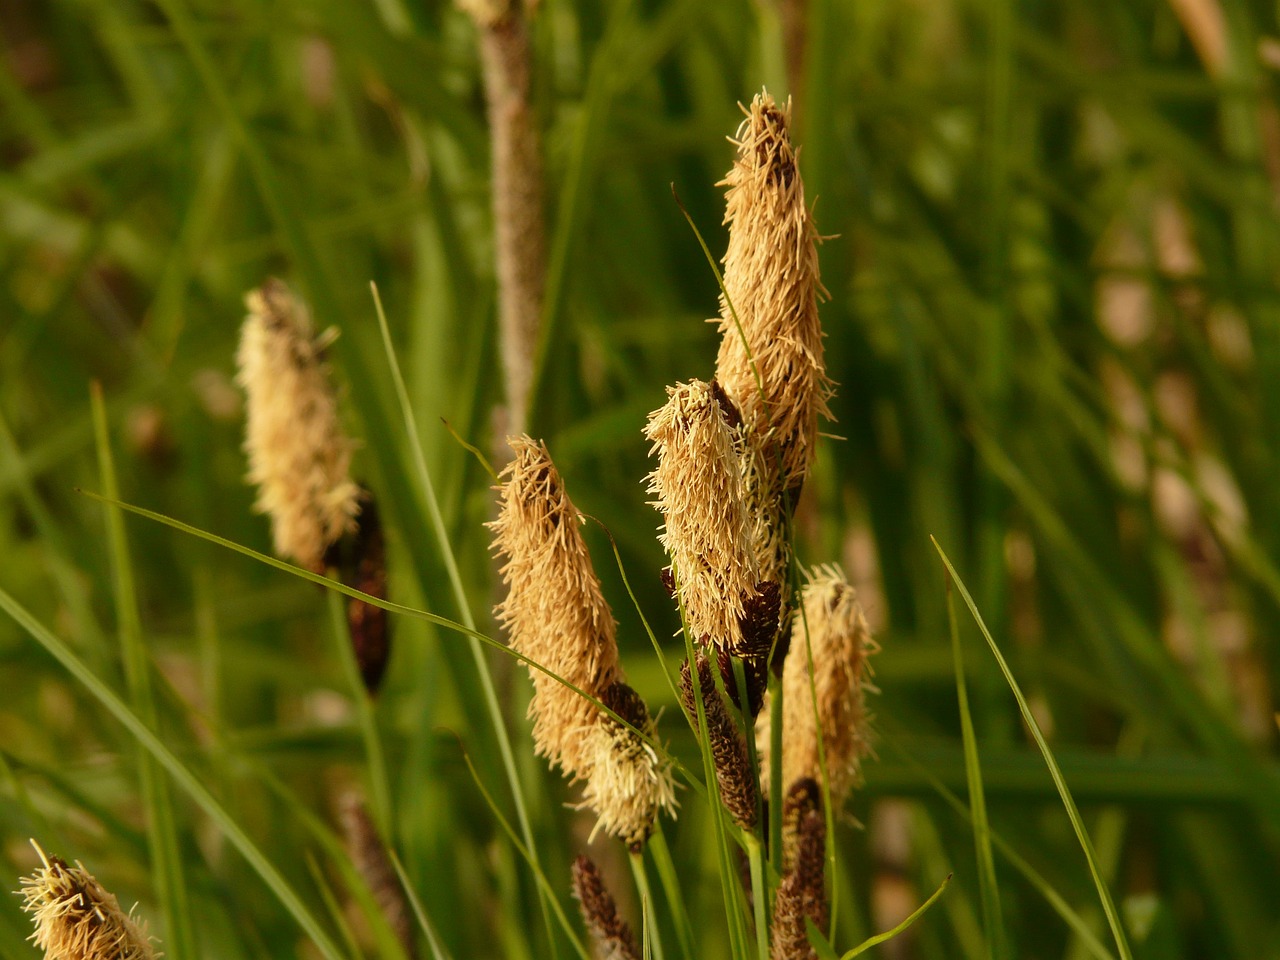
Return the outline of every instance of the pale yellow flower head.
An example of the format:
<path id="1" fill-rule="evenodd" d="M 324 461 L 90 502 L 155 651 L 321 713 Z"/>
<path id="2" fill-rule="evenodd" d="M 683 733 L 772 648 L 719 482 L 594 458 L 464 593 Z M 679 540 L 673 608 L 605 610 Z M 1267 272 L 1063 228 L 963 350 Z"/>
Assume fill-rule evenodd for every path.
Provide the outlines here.
<path id="1" fill-rule="evenodd" d="M 45 952 L 46 960 L 151 960 L 155 953 L 143 923 L 122 911 L 116 897 L 110 893 L 78 862 L 72 867 L 56 856 L 48 855 L 33 841 L 43 866 L 30 876 L 22 878 L 20 892 L 24 898 L 23 909 L 31 914 L 36 928 L 30 939 Z"/>
<path id="2" fill-rule="evenodd" d="M 766 91 L 754 98 L 734 141 L 738 147 L 737 159 L 722 184 L 727 186 L 725 222 L 730 230 L 723 275 L 728 302 L 722 297 L 719 323 L 722 336 L 715 376 L 742 415 L 753 443 L 767 453 L 777 492 L 799 488 L 814 457 L 818 416 L 830 417 L 826 403 L 832 388 L 826 375 L 817 302 L 827 294 L 821 284 L 816 246 L 819 238 L 806 203 L 795 151 L 789 137 L 790 105 L 780 107 Z M 729 309 L 732 302 L 741 330 Z"/>
<path id="3" fill-rule="evenodd" d="M 492 524 L 494 552 L 506 561 L 500 570 L 509 592 L 495 612 L 508 633 L 512 648 L 587 694 L 603 702 L 641 730 L 652 730 L 648 715 L 638 696 L 625 685 L 618 661 L 615 621 L 605 600 L 579 527 L 582 519 L 568 497 L 559 474 L 544 445 L 525 436 L 507 438 L 515 456 L 501 476 L 499 516 Z M 531 666 L 534 693 L 530 706 L 536 750 L 573 779 L 585 781 L 584 803 L 598 813 L 601 828 L 633 845 L 647 837 L 658 809 L 675 806 L 670 771 L 646 742 L 571 688 Z"/>
<path id="4" fill-rule="evenodd" d="M 324 357 L 324 341 L 315 336 L 306 308 L 281 281 L 272 279 L 245 296 L 249 314 L 243 324 L 237 359 L 237 381 L 247 393 L 247 423 L 245 449 L 250 461 L 248 479 L 260 489 L 255 508 L 271 519 L 274 552 L 309 569 L 322 572 L 326 550 L 344 534 L 354 531 L 361 491 L 348 475 L 353 445 L 340 426 L 336 398 Z"/>
<path id="5" fill-rule="evenodd" d="M 659 539 L 672 562 L 692 636 L 734 653 L 744 652 L 741 622 L 760 582 L 759 568 L 753 546 L 751 521 L 744 503 L 740 447 L 713 385 L 697 380 L 667 388 L 668 403 L 650 414 L 645 431 L 658 462 L 649 479 L 648 491 L 658 498 L 653 502 L 665 520 Z"/>
<path id="6" fill-rule="evenodd" d="M 818 739 L 821 735 L 833 811 L 839 811 L 851 787 L 858 781 L 861 759 L 870 751 L 869 727 L 864 695 L 872 687 L 869 657 L 878 650 L 855 592 L 838 567 L 831 565 L 815 569 L 802 589 L 799 606 L 792 618 L 790 646 L 783 667 L 783 785 L 790 785 L 807 777 L 822 783 Z M 767 753 L 769 740 L 768 711 L 763 711 L 757 727 L 757 744 Z M 810 656 L 813 664 L 812 686 L 809 669 Z"/>

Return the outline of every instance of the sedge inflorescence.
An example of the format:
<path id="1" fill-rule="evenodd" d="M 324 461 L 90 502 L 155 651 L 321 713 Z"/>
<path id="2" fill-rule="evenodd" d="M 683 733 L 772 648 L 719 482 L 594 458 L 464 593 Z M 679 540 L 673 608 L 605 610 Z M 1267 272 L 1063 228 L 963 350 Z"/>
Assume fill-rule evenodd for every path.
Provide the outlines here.
<path id="1" fill-rule="evenodd" d="M 36 929 L 30 939 L 45 952 L 46 960 L 150 960 L 156 955 L 143 923 L 121 909 L 116 897 L 107 891 L 78 861 L 73 867 L 57 856 L 47 854 L 32 841 L 43 865 L 30 876 L 22 878 L 20 892 L 24 899 L 23 909 L 32 915 Z"/>
<path id="2" fill-rule="evenodd" d="M 521 435 L 508 440 L 515 456 L 502 475 L 499 517 L 491 523 L 494 551 L 504 562 L 500 571 L 509 592 L 496 611 L 509 636 L 512 648 L 533 663 L 529 671 L 534 689 L 530 706 L 536 750 L 574 779 L 585 781 L 584 803 L 598 814 L 600 828 L 634 846 L 648 837 L 658 810 L 675 808 L 674 791 L 670 771 L 646 737 L 652 737 L 653 725 L 641 698 L 626 684 L 619 662 L 614 618 L 604 598 L 579 527 L 581 518 L 567 495 L 559 473 L 543 444 Z M 604 704 L 616 717 L 604 712 L 590 697 Z"/>
<path id="3" fill-rule="evenodd" d="M 244 321 L 237 358 L 237 381 L 248 395 L 245 449 L 249 459 L 249 480 L 260 489 L 255 508 L 270 517 L 274 551 L 315 572 L 323 571 L 326 551 L 344 535 L 355 531 L 362 491 L 349 475 L 353 444 L 340 427 L 336 397 L 324 355 L 325 338 L 315 336 L 307 309 L 282 281 L 271 279 L 245 296 L 248 315 Z"/>

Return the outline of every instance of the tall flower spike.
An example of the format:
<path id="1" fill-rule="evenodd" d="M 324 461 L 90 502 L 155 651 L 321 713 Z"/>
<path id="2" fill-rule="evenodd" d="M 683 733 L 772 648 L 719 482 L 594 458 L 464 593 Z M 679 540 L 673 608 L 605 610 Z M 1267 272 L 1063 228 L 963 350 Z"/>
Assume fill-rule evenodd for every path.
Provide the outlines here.
<path id="1" fill-rule="evenodd" d="M 645 706 L 623 681 L 616 644 L 616 624 L 605 601 L 579 527 L 580 518 L 544 445 L 524 435 L 507 439 L 515 456 L 502 475 L 499 516 L 492 524 L 495 554 L 506 559 L 501 571 L 509 592 L 495 612 L 508 632 L 512 648 L 586 694 L 600 700 L 641 731 L 652 730 Z M 674 807 L 674 792 L 669 769 L 637 733 L 601 711 L 595 704 L 542 671 L 529 668 L 534 691 L 530 706 L 536 750 L 572 778 L 586 780 L 585 803 L 599 814 L 601 828 L 635 846 L 648 836 L 658 809 Z"/>
<path id="2" fill-rule="evenodd" d="M 790 867 L 776 891 L 771 942 L 771 960 L 816 960 L 818 954 L 809 944 L 805 922 L 806 918 L 811 920 L 825 933 L 829 918 L 829 906 L 826 898 L 824 875 L 826 826 L 817 784 L 810 780 L 801 780 L 793 785 L 786 799 L 786 816 L 794 825 L 795 851 Z"/>
<path id="3" fill-rule="evenodd" d="M 324 337 L 315 337 L 307 311 L 283 282 L 273 279 L 245 296 L 249 313 L 243 325 L 237 360 L 237 380 L 247 393 L 247 427 L 245 445 L 250 464 L 248 479 L 260 488 L 255 508 L 271 517 L 274 552 L 314 571 L 323 571 L 326 550 L 344 534 L 354 531 L 361 491 L 348 475 L 353 445 L 340 428 L 336 399 L 324 358 Z"/>
<path id="4" fill-rule="evenodd" d="M 831 565 L 813 570 L 801 593 L 801 606 L 793 617 L 791 646 L 783 667 L 783 784 L 791 784 L 806 777 L 821 782 L 818 740 L 820 731 L 832 808 L 838 812 L 851 787 L 857 782 L 861 760 L 869 751 L 868 726 L 864 692 L 871 688 L 869 657 L 878 650 L 855 592 L 838 567 Z M 758 727 L 757 744 L 768 743 L 767 723 Z M 811 688 L 809 668 L 810 656 L 814 670 Z"/>
<path id="5" fill-rule="evenodd" d="M 741 623 L 747 612 L 747 604 L 758 594 L 759 572 L 751 542 L 751 530 L 742 495 L 739 461 L 734 432 L 712 384 L 695 380 L 668 388 L 668 403 L 650 414 L 644 433 L 659 461 L 656 470 L 650 474 L 648 491 L 658 497 L 653 503 L 663 515 L 664 525 L 659 539 L 672 561 L 691 632 L 696 639 L 708 638 L 716 647 L 740 654 L 745 652 Z"/>
<path id="6" fill-rule="evenodd" d="M 572 869 L 573 895 L 578 900 L 585 924 L 595 944 L 595 955 L 602 960 L 640 960 L 641 956 L 629 924 L 618 916 L 616 902 L 608 890 L 598 869 L 590 859 L 580 854 L 574 861 Z"/>
<path id="7" fill-rule="evenodd" d="M 826 375 L 817 302 L 827 294 L 821 284 L 816 246 L 819 237 L 811 219 L 789 134 L 790 105 L 780 108 L 766 91 L 755 97 L 736 135 L 737 159 L 722 184 L 727 186 L 725 222 L 730 229 L 723 276 L 727 301 L 722 297 L 720 323 L 722 337 L 715 375 L 741 413 L 748 431 L 765 454 L 770 472 L 779 458 L 778 492 L 797 489 L 814 457 L 818 415 L 830 417 L 826 403 L 832 388 Z"/>
<path id="8" fill-rule="evenodd" d="M 706 721 L 708 738 L 722 802 L 736 823 L 749 833 L 757 823 L 758 774 L 751 768 L 746 743 L 736 724 L 732 721 L 715 683 L 711 661 L 703 653 L 696 653 L 696 668 Z M 696 728 L 698 724 L 694 683 L 688 660 L 682 664 L 680 691 L 682 705 Z"/>
<path id="9" fill-rule="evenodd" d="M 30 939 L 45 952 L 46 960 L 151 960 L 154 952 L 144 924 L 122 911 L 116 897 L 105 889 L 78 861 L 74 868 L 58 857 L 47 854 L 32 840 L 43 866 L 30 876 L 22 878 L 23 909 L 32 915 L 36 928 Z"/>

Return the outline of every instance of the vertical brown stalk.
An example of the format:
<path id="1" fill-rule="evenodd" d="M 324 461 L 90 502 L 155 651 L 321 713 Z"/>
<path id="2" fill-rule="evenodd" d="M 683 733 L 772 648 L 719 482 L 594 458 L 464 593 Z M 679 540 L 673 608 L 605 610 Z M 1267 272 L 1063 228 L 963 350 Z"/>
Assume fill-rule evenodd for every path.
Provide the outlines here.
<path id="1" fill-rule="evenodd" d="M 543 165 L 539 130 L 531 103 L 532 60 L 527 5 L 518 0 L 458 0 L 476 23 L 486 95 L 491 139 L 492 198 L 502 353 L 508 412 L 507 432 L 518 433 L 525 428 L 545 283 L 546 257 Z"/>
<path id="2" fill-rule="evenodd" d="M 807 62 L 809 0 L 775 0 L 782 28 L 786 74 L 790 97 L 797 104 L 805 103 L 805 86 Z"/>

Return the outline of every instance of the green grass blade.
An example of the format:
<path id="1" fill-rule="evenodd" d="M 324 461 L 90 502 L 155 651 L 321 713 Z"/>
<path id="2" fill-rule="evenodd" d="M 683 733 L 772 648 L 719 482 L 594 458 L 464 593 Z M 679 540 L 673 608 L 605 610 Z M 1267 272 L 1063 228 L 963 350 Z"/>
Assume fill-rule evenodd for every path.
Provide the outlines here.
<path id="1" fill-rule="evenodd" d="M 391 338 L 389 327 L 376 284 L 371 285 L 382 340 L 419 481 L 432 527 L 462 621 L 470 630 L 475 631 L 475 623 L 458 568 L 456 558 L 427 464 L 416 419 Z M 469 641 L 476 672 L 481 684 L 486 708 L 499 750 L 513 800 L 522 837 L 529 856 L 536 867 L 539 858 L 524 792 L 492 674 L 480 643 L 473 636 Z M 546 898 L 539 886 L 539 896 L 549 939 L 554 948 L 551 919 Z"/>
<path id="2" fill-rule="evenodd" d="M 331 627 L 343 673 L 351 693 L 369 768 L 368 775 L 372 796 L 373 816 L 384 841 L 390 847 L 395 835 L 390 785 L 382 743 L 378 729 L 373 700 L 367 691 L 361 677 L 351 640 L 346 613 L 341 595 L 327 590 L 326 598 Z"/>
<path id="3" fill-rule="evenodd" d="M 394 850 L 389 850 L 388 854 L 398 879 L 414 913 L 420 928 L 426 938 L 434 960 L 452 960 L 451 955 L 441 942 L 434 926 L 417 892 L 413 887 L 402 863 Z"/>
<path id="4" fill-rule="evenodd" d="M 466 765 L 476 786 L 480 791 L 491 812 L 504 832 L 533 872 L 536 880 L 544 895 L 544 900 L 554 914 L 565 934 L 583 960 L 591 960 L 591 957 L 570 923 L 560 904 L 555 892 L 538 862 L 534 860 L 511 825 L 502 814 L 493 797 L 486 787 L 464 745 L 459 742 Z"/>
<path id="5" fill-rule="evenodd" d="M 947 580 L 947 608 L 963 745 L 979 884 L 985 932 L 990 956 L 995 959 L 1005 956 L 1004 933 L 999 885 L 994 865 L 979 752 L 969 704 L 963 657 L 955 608 L 952 584 Z"/>
<path id="6" fill-rule="evenodd" d="M 153 758 L 141 750 L 137 759 L 143 807 L 145 811 L 151 865 L 165 923 L 165 941 L 175 956 L 195 956 L 195 940 L 177 822 L 169 788 Z M 136 591 L 133 562 L 126 537 L 122 513 L 119 508 L 106 503 L 107 541 L 112 563 L 115 600 L 127 686 L 134 710 L 147 726 L 157 727 L 157 715 L 150 677 L 150 660 L 144 644 Z M 104 489 L 113 501 L 120 497 L 101 388 L 95 383 L 91 389 L 93 419 L 100 473 Z"/>
<path id="7" fill-rule="evenodd" d="M 345 960 L 336 945 L 295 891 L 230 814 L 148 725 L 59 638 L 40 623 L 5 590 L 0 589 L 0 607 L 67 670 L 85 690 L 107 709 L 207 815 L 251 866 L 311 940 L 325 960 Z"/>
<path id="8" fill-rule="evenodd" d="M 932 895 L 919 907 L 900 923 L 890 930 L 869 938 L 859 945 L 843 954 L 839 960 L 852 960 L 868 950 L 897 936 L 911 926 L 942 896 L 949 884 L 953 875 L 949 873 Z"/>
<path id="9" fill-rule="evenodd" d="M 989 646 L 1015 698 L 1022 716 L 1044 758 L 1085 856 L 1089 869 L 1122 960 L 1132 960 L 1132 954 L 1122 922 L 1108 887 L 1102 875 L 1094 848 L 1069 788 L 1026 700 L 1003 655 L 988 630 L 967 589 L 940 545 L 934 540 L 934 546 Z"/>
<path id="10" fill-rule="evenodd" d="M 645 866 L 642 851 L 629 853 L 629 862 L 641 901 L 642 913 L 644 951 L 646 955 L 652 955 L 655 960 L 665 960 L 665 953 L 653 910 L 653 899 Z"/>
<path id="11" fill-rule="evenodd" d="M 654 834 L 650 837 L 647 846 L 652 855 L 666 898 L 668 908 L 685 960 L 692 960 L 697 956 L 694 946 L 694 934 L 688 911 L 688 903 L 682 891 L 679 876 L 674 865 L 662 825 L 660 821 L 655 824 Z"/>

